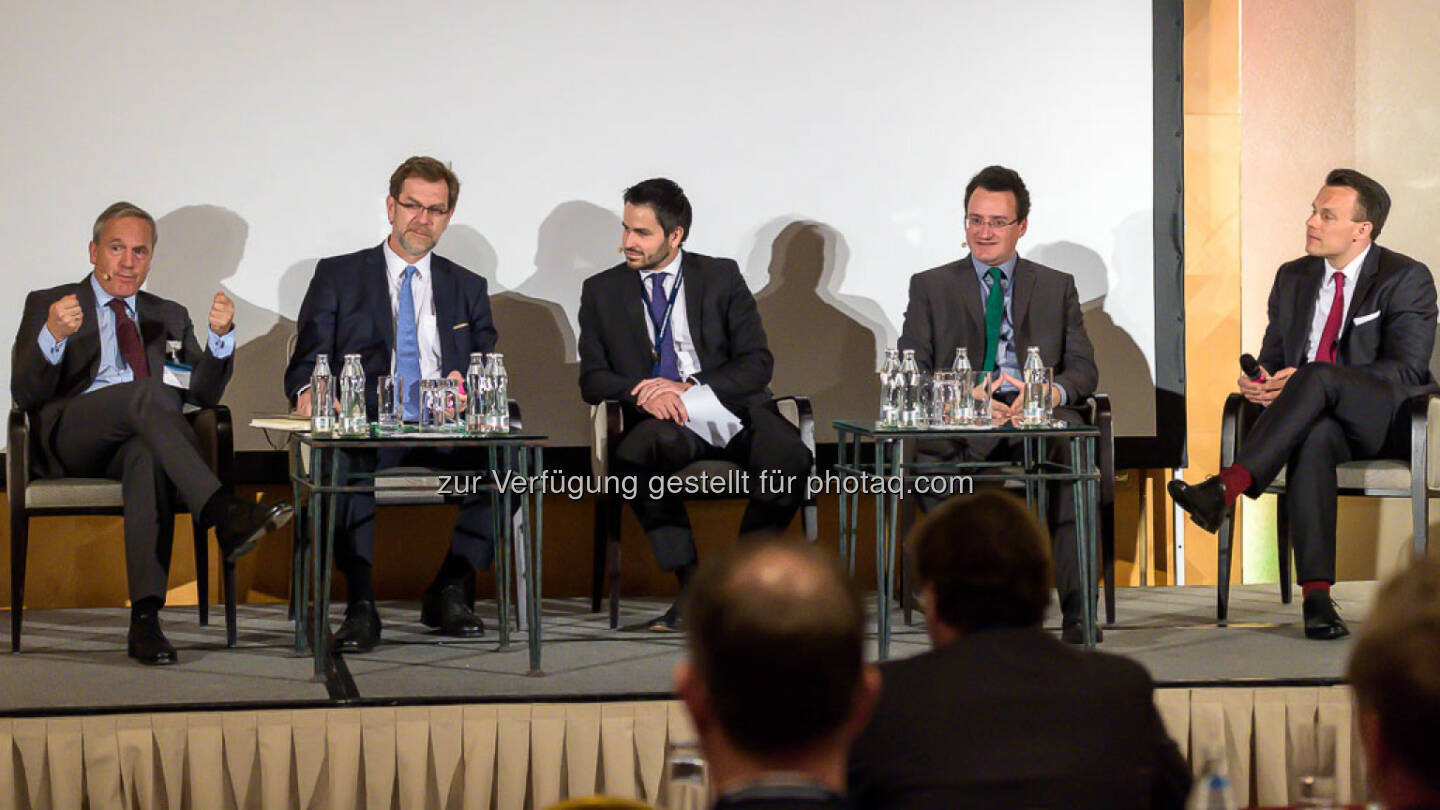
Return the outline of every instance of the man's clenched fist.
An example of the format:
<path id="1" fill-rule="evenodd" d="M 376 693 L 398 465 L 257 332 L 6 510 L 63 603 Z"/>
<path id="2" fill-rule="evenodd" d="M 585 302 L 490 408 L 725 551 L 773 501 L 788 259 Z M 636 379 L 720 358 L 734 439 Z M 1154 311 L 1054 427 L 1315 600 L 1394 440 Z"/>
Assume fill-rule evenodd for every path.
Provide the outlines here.
<path id="1" fill-rule="evenodd" d="M 225 335 L 232 329 L 235 308 L 232 300 L 222 292 L 216 292 L 209 314 L 209 325 L 212 332 L 219 336 Z"/>
<path id="2" fill-rule="evenodd" d="M 46 327 L 57 341 L 63 341 L 78 330 L 83 322 L 83 311 L 76 296 L 72 294 L 64 296 L 50 305 L 46 323 Z"/>

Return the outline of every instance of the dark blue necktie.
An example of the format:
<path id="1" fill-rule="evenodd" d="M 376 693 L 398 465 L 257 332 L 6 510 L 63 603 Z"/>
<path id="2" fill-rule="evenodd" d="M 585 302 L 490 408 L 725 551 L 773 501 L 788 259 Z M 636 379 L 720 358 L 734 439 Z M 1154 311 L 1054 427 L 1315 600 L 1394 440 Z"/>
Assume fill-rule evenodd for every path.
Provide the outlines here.
<path id="1" fill-rule="evenodd" d="M 673 327 L 667 329 L 665 339 L 661 340 L 660 330 L 667 308 L 667 299 L 664 288 L 665 273 L 657 272 L 651 274 L 652 287 L 649 305 L 651 321 L 656 333 L 655 338 L 659 356 L 658 377 L 679 381 L 677 357 L 673 339 Z"/>
<path id="2" fill-rule="evenodd" d="M 413 266 L 406 266 L 397 297 L 396 373 L 402 378 L 405 388 L 404 419 L 411 421 L 419 421 L 419 390 L 421 375 L 418 335 L 412 287 L 412 281 L 418 270 Z"/>

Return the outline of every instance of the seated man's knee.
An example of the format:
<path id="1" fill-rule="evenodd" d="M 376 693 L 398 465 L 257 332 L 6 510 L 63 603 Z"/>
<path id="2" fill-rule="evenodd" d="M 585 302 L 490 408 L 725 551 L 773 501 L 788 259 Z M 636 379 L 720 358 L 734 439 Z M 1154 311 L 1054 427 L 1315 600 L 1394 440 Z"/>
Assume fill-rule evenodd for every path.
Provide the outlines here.
<path id="1" fill-rule="evenodd" d="M 664 466 L 674 461 L 676 437 L 675 431 L 684 429 L 670 422 L 658 419 L 647 419 L 633 427 L 620 441 L 615 449 L 615 456 L 620 462 L 641 467 L 648 467 Z"/>

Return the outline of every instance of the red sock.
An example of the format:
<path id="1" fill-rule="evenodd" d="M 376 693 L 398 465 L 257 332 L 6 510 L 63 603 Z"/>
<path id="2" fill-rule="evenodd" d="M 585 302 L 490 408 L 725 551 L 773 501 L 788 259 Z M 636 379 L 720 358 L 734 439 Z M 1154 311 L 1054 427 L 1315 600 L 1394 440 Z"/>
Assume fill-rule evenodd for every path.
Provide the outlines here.
<path id="1" fill-rule="evenodd" d="M 1236 463 L 1221 470 L 1219 476 L 1224 486 L 1225 505 L 1228 507 L 1234 504 L 1241 494 L 1248 490 L 1252 484 L 1252 476 L 1246 469 Z"/>
<path id="2" fill-rule="evenodd" d="M 1331 585 L 1328 581 L 1320 580 L 1301 582 L 1303 598 L 1308 598 L 1311 593 L 1317 591 L 1328 594 L 1330 589 Z"/>

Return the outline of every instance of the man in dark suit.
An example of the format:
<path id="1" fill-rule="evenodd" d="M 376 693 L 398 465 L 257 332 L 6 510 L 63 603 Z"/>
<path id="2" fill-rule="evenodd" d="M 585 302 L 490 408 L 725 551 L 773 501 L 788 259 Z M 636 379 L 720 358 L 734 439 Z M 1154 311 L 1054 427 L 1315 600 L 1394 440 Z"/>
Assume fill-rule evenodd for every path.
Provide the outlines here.
<path id="1" fill-rule="evenodd" d="M 614 451 L 616 473 L 650 478 L 669 475 L 700 459 L 725 459 L 743 466 L 750 477 L 749 502 L 740 525 L 740 535 L 783 532 L 802 503 L 811 456 L 795 428 L 776 411 L 769 388 L 773 361 L 755 301 L 734 261 L 681 251 L 689 234 L 692 212 L 688 199 L 675 182 L 658 177 L 632 186 L 624 192 L 624 262 L 584 281 L 579 318 L 580 387 L 583 399 L 592 405 L 616 399 L 624 406 L 626 433 Z M 651 542 L 662 570 L 675 572 L 683 589 L 698 559 L 685 507 L 677 495 L 656 496 L 644 485 L 631 503 Z M 694 386 L 708 386 L 716 398 L 744 427 L 721 447 L 713 445 L 685 425 L 690 420 L 682 396 Z M 679 626 L 678 602 L 646 626 L 657 631 L 676 631 Z M 773 483 L 761 487 L 761 474 Z"/>
<path id="2" fill-rule="evenodd" d="M 1390 199 L 1381 184 L 1351 169 L 1337 169 L 1329 173 L 1307 220 L 1306 256 L 1279 267 L 1268 303 L 1269 320 L 1260 352 L 1261 382 L 1239 377 L 1240 391 L 1260 412 L 1242 443 L 1234 464 L 1196 486 L 1173 480 L 1168 486 L 1173 498 L 1206 531 L 1216 531 L 1228 508 L 1242 493 L 1257 498 L 1283 469 L 1288 493 L 1304 507 L 1293 511 L 1290 524 L 1298 579 L 1302 584 L 1305 635 L 1315 639 L 1337 639 L 1349 633 L 1328 592 L 1335 579 L 1337 463 L 1353 460 L 1409 457 L 1408 399 L 1438 390 L 1429 368 L 1436 326 L 1438 294 L 1426 265 L 1375 244 L 1388 214 Z"/>
<path id="3" fill-rule="evenodd" d="M 1096 390 L 1098 374 L 1072 276 L 1019 257 L 1015 247 L 1028 228 L 1029 192 L 1019 174 L 1002 166 L 989 166 L 973 177 L 966 187 L 966 230 L 971 256 L 912 276 L 899 349 L 913 349 L 921 371 L 950 369 L 957 348 L 965 348 L 973 366 L 999 372 L 1000 383 L 991 400 L 994 422 L 1007 422 L 1022 413 L 1021 370 L 1028 347 L 1037 347 L 1046 366 L 1054 369 L 1053 416 L 1075 425 L 1084 421 L 1076 407 Z M 1073 494 L 1070 484 L 1055 484 L 1048 497 L 1064 639 L 1083 644 L 1083 601 L 1076 544 Z M 981 437 L 967 439 L 926 441 L 917 446 L 918 463 L 1011 459 L 1023 455 L 1022 442 Z M 1068 442 L 1047 442 L 1050 461 L 1069 465 Z M 921 494 L 918 501 L 927 512 L 941 499 Z"/>
<path id="4" fill-rule="evenodd" d="M 285 389 L 300 415 L 309 416 L 313 407 L 309 387 L 317 354 L 327 354 L 337 374 L 344 354 L 360 354 L 366 377 L 367 414 L 372 421 L 376 416 L 378 376 L 396 374 L 404 381 L 406 420 L 417 419 L 420 379 L 463 378 L 471 352 L 494 352 L 497 336 L 491 317 L 485 279 L 432 252 L 450 220 L 459 194 L 459 180 L 450 168 L 432 157 L 411 157 L 392 173 L 386 205 L 392 232 L 382 244 L 354 253 L 320 260 L 298 315 L 298 340 L 285 375 Z M 475 570 L 488 568 L 494 556 L 489 494 L 471 494 L 462 502 L 449 551 L 422 601 L 421 622 L 449 636 L 474 637 L 483 634 L 483 625 L 472 609 Z M 375 500 L 371 493 L 344 496 L 336 545 L 336 566 L 346 579 L 348 602 L 345 620 L 331 642 L 339 652 L 367 652 L 380 641 L 381 623 L 375 605 L 372 573 Z M 386 451 L 377 454 L 347 453 L 351 473 L 404 465 L 436 467 L 475 466 L 448 452 Z"/>
<path id="5" fill-rule="evenodd" d="M 293 511 L 287 503 L 247 504 L 227 492 L 199 454 L 198 439 L 182 414 L 182 405 L 216 406 L 232 371 L 234 303 L 217 291 L 208 318 L 208 345 L 201 350 L 185 307 L 143 291 L 157 237 L 154 218 L 136 205 L 120 201 L 106 209 L 95 222 L 89 247 L 93 273 L 80 281 L 28 294 L 12 354 L 12 396 L 15 406 L 29 412 L 43 477 L 104 477 L 122 480 L 128 585 L 132 604 L 127 654 L 146 664 L 174 664 L 178 655 L 161 630 L 158 613 L 165 600 L 172 541 L 176 491 L 205 527 L 215 527 L 220 550 L 231 560 L 249 551 L 262 536 L 287 522 Z"/>
<path id="6" fill-rule="evenodd" d="M 864 608 L 856 590 L 834 556 L 804 542 L 769 540 L 734 548 L 702 566 L 689 591 L 686 612 L 687 658 L 675 669 L 676 692 L 691 715 L 717 797 L 716 809 L 845 808 L 846 750 L 868 720 L 881 690 L 877 668 L 863 663 Z"/>
<path id="7" fill-rule="evenodd" d="M 871 721 L 851 748 L 849 779 L 853 805 L 860 808 L 1049 808 L 1113 810 L 1183 808 L 1190 783 L 1188 767 L 1165 730 L 1153 701 L 1153 683 L 1143 667 L 1126 658 L 1068 647 L 1039 628 L 1049 600 L 1051 566 L 1043 530 L 1022 502 L 998 490 L 947 500 L 916 526 L 909 539 L 933 650 L 880 665 L 883 690 Z"/>

